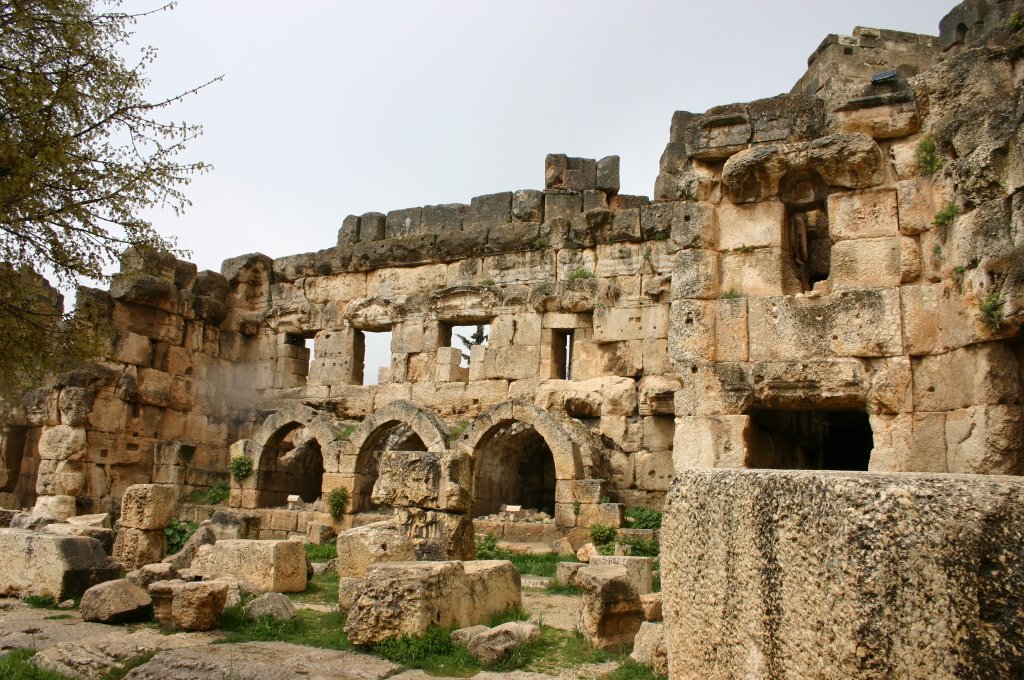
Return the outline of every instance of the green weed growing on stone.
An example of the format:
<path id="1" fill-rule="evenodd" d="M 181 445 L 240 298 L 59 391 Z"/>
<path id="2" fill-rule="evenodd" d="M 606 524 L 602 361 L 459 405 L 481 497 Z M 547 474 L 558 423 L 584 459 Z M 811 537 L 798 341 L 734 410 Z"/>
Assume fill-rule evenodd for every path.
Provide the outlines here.
<path id="1" fill-rule="evenodd" d="M 230 467 L 233 479 L 238 482 L 241 482 L 250 476 L 253 471 L 253 461 L 247 456 L 242 455 L 233 457 L 230 461 Z"/>
<path id="2" fill-rule="evenodd" d="M 584 267 L 579 267 L 571 272 L 569 275 L 569 280 L 578 280 L 589 279 L 593 277 L 593 273 L 588 269 Z"/>
<path id="3" fill-rule="evenodd" d="M 1003 301 L 998 291 L 993 291 L 980 303 L 979 308 L 980 315 L 986 327 L 993 331 L 997 330 L 1002 326 L 1003 320 Z"/>
<path id="4" fill-rule="evenodd" d="M 615 541 L 617 534 L 617 530 L 613 527 L 600 524 L 595 524 L 590 527 L 590 538 L 596 546 L 601 546 L 610 544 Z"/>
<path id="5" fill-rule="evenodd" d="M 960 207 L 955 202 L 949 202 L 946 206 L 936 213 L 931 224 L 938 228 L 944 239 L 949 228 L 961 211 Z"/>
<path id="6" fill-rule="evenodd" d="M 942 161 L 939 157 L 937 151 L 937 146 L 934 139 L 931 135 L 927 135 L 919 141 L 916 150 L 916 161 L 919 172 L 923 175 L 931 175 L 937 172 L 942 166 Z"/>
<path id="7" fill-rule="evenodd" d="M 197 524 L 192 522 L 182 521 L 177 518 L 172 518 L 170 525 L 165 528 L 166 544 L 167 554 L 172 555 L 178 553 L 191 536 L 193 535 L 198 528 Z"/>
<path id="8" fill-rule="evenodd" d="M 333 518 L 338 519 L 344 514 L 349 502 L 349 495 L 347 490 L 343 487 L 338 487 L 330 491 L 327 496 L 326 500 L 329 512 Z"/>
<path id="9" fill-rule="evenodd" d="M 624 513 L 630 528 L 639 529 L 661 529 L 663 513 L 646 507 L 638 506 L 625 509 Z"/>

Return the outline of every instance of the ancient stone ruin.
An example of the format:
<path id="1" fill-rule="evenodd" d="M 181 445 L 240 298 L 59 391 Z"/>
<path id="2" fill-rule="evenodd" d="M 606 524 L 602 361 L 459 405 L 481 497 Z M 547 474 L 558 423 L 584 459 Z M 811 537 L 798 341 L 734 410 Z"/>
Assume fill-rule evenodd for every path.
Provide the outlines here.
<path id="1" fill-rule="evenodd" d="M 276 258 L 253 252 L 225 261 L 217 273 L 164 254 L 127 252 L 109 290 L 81 289 L 77 304 L 112 330 L 102 360 L 29 393 L 5 422 L 0 447 L 0 504 L 54 520 L 119 510 L 131 485 L 161 485 L 176 499 L 227 481 L 234 524 L 216 539 L 341 539 L 339 567 L 355 608 L 374 568 L 396 580 L 417 569 L 377 564 L 431 559 L 444 565 L 420 568 L 453 579 L 483 528 L 508 541 L 548 544 L 564 536 L 577 549 L 593 524 L 622 527 L 625 506 L 661 507 L 675 479 L 670 536 L 667 588 L 700 579 L 689 571 L 714 546 L 719 560 L 765 538 L 756 525 L 781 506 L 796 514 L 825 492 L 841 517 L 870 501 L 800 474 L 765 477 L 767 486 L 790 497 L 765 510 L 752 476 L 709 473 L 709 467 L 846 472 L 852 488 L 876 489 L 884 473 L 956 473 L 933 493 L 956 500 L 980 494 L 978 523 L 1006 528 L 991 550 L 1020 557 L 1021 527 L 1000 503 L 1019 494 L 1018 480 L 1000 476 L 999 489 L 966 475 L 1024 475 L 1021 318 L 1024 307 L 1024 146 L 1021 127 L 1024 2 L 967 0 L 942 19 L 938 37 L 867 28 L 823 40 L 789 94 L 674 115 L 652 198 L 619 193 L 619 158 L 546 157 L 543 188 L 498 192 L 460 204 L 432 205 L 345 217 L 335 243 L 317 252 Z M 783 677 L 777 649 L 799 657 L 799 641 L 775 630 L 740 631 L 747 618 L 762 628 L 773 614 L 741 610 L 721 635 L 770 637 L 773 645 L 732 648 L 757 677 Z M 622 566 L 604 565 L 583 574 L 630 603 L 622 630 L 634 636 L 644 617 Z M 671 626 L 687 606 L 715 606 L 666 596 L 669 633 L 651 643 L 710 659 L 700 640 Z M 1020 627 L 1000 627 L 989 657 L 1020 673 Z M 146 531 L 121 515 L 118 552 L 161 557 Z M 390 345 L 390 364 L 369 376 L 366 347 Z M 821 574 L 800 571 L 801 552 L 787 545 L 776 561 L 812 580 Z M 672 660 L 667 663 L 684 677 L 710 677 L 707 667 Z M 803 525 L 811 535 L 843 529 L 812 513 Z M 344 488 L 344 513 L 331 515 L 327 496 Z M 738 516 L 714 538 L 705 531 L 729 511 Z M 897 519 L 877 530 L 903 535 L 917 530 Z M 718 482 L 736 506 L 712 503 Z M 998 596 L 1019 608 L 1019 584 Z M 917 599 L 889 603 L 901 613 Z M 866 593 L 852 576 L 848 593 Z M 692 503 L 686 489 L 708 497 Z"/>

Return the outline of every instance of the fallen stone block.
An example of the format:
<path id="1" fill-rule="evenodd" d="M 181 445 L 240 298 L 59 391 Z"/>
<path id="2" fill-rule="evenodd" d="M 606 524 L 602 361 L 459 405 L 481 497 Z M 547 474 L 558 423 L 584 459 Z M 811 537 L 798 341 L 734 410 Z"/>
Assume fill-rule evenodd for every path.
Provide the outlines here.
<path id="1" fill-rule="evenodd" d="M 42 532 L 58 535 L 71 536 L 83 536 L 95 539 L 99 541 L 103 547 L 105 554 L 112 555 L 115 539 L 115 534 L 111 529 L 91 526 L 87 525 L 79 525 L 68 522 L 66 523 L 56 523 L 48 524 L 41 528 Z"/>
<path id="2" fill-rule="evenodd" d="M 42 495 L 37 497 L 35 504 L 31 513 L 33 517 L 48 519 L 63 522 L 76 513 L 75 497 L 68 495 Z"/>
<path id="3" fill-rule="evenodd" d="M 397 562 L 415 560 L 416 556 L 414 547 L 401 531 L 395 519 L 380 522 L 376 522 L 345 531 L 339 534 L 336 542 L 338 558 L 338 572 L 340 577 L 364 578 L 368 570 L 372 565 L 384 562 Z"/>
<path id="4" fill-rule="evenodd" d="M 178 552 L 173 555 L 165 557 L 163 561 L 171 565 L 176 569 L 184 569 L 190 566 L 200 546 L 205 545 L 211 545 L 215 543 L 217 539 L 213 530 L 205 521 L 189 538 Z"/>
<path id="5" fill-rule="evenodd" d="M 465 646 L 477 635 L 491 629 L 485 625 L 479 624 L 471 626 L 457 629 L 452 632 L 450 637 L 453 643 Z"/>
<path id="6" fill-rule="evenodd" d="M 464 627 L 487 621 L 493 614 L 514 606 L 521 606 L 519 573 L 511 563 L 506 561 L 484 561 L 468 562 L 449 561 L 445 562 L 406 562 L 384 563 L 371 567 L 348 615 L 345 632 L 355 644 L 373 644 L 382 640 L 404 634 L 419 636 L 426 633 L 428 626 Z"/>
<path id="7" fill-rule="evenodd" d="M 199 631 L 210 630 L 216 627 L 219 617 L 225 606 L 228 590 L 227 584 L 212 581 L 187 583 L 174 591 L 171 609 L 172 621 L 178 629 L 188 631 Z"/>
<path id="8" fill-rule="evenodd" d="M 556 567 L 556 581 L 562 584 L 570 586 L 576 585 L 576 576 L 579 570 L 587 566 L 587 564 L 582 562 L 559 562 Z"/>
<path id="9" fill-rule="evenodd" d="M 128 487 L 122 498 L 121 505 L 121 516 L 119 522 L 121 527 L 148 530 L 163 529 L 169 526 L 174 515 L 177 493 L 174 485 L 148 484 L 136 484 Z"/>
<path id="10" fill-rule="evenodd" d="M 644 594 L 640 596 L 645 621 L 652 622 L 662 621 L 663 617 L 663 600 L 661 592 Z"/>
<path id="11" fill-rule="evenodd" d="M 552 549 L 555 554 L 574 554 L 575 552 L 569 539 L 565 537 L 561 537 L 552 543 Z"/>
<path id="12" fill-rule="evenodd" d="M 600 554 L 594 544 L 587 542 L 576 552 L 577 559 L 583 563 L 589 563 L 592 558 Z"/>
<path id="13" fill-rule="evenodd" d="M 639 595 L 644 595 L 653 592 L 653 558 L 647 557 L 620 556 L 618 555 L 612 556 L 594 555 L 590 561 L 590 565 L 617 565 L 625 567 L 630 580 Z"/>
<path id="14" fill-rule="evenodd" d="M 64 536 L 9 528 L 0 530 L 0 555 L 4 555 L 4 567 L 0 571 L 0 595 L 18 597 L 35 596 L 50 596 L 59 601 L 80 596 L 92 585 L 118 578 L 121 566 L 106 555 L 99 541 L 88 537 Z"/>
<path id="15" fill-rule="evenodd" d="M 153 614 L 153 602 L 149 594 L 143 589 L 124 578 L 95 585 L 85 591 L 81 599 L 80 612 L 84 621 L 112 624 L 150 620 Z"/>
<path id="16" fill-rule="evenodd" d="M 608 564 L 597 566 L 589 566 L 577 571 L 577 585 L 583 590 L 582 627 L 585 635 L 595 647 L 606 650 L 630 646 L 643 620 L 643 611 L 639 596 L 625 566 Z"/>
<path id="17" fill-rule="evenodd" d="M 289 598 L 281 593 L 272 592 L 264 594 L 249 602 L 244 609 L 246 615 L 253 619 L 265 616 L 281 621 L 293 619 L 297 614 L 297 610 Z"/>
<path id="18" fill-rule="evenodd" d="M 538 639 L 540 635 L 540 628 L 534 624 L 518 621 L 512 621 L 480 632 L 472 637 L 467 645 L 469 653 L 484 664 L 490 665 L 502 660 L 510 649 L 521 644 Z"/>
<path id="19" fill-rule="evenodd" d="M 342 611 L 349 611 L 354 604 L 363 585 L 363 579 L 352 577 L 347 577 L 343 576 L 339 578 L 338 599 L 339 609 Z"/>
<path id="20" fill-rule="evenodd" d="M 109 513 L 98 513 L 100 514 L 81 515 L 73 516 L 67 518 L 66 522 L 70 524 L 105 529 L 112 529 L 112 525 Z"/>
<path id="21" fill-rule="evenodd" d="M 644 621 L 634 639 L 634 647 L 629 659 L 638 663 L 649 666 L 656 675 L 668 675 L 668 655 L 664 632 L 664 624 Z"/>
<path id="22" fill-rule="evenodd" d="M 158 562 L 163 558 L 166 548 L 166 535 L 163 529 L 148 530 L 133 528 L 122 528 L 118 530 L 113 549 L 113 557 L 121 563 L 127 571 L 137 569 L 147 564 Z"/>
<path id="23" fill-rule="evenodd" d="M 710 678 L 749 677 L 925 678 L 949 676 L 953 668 L 958 677 L 1012 677 L 1024 660 L 1024 615 L 1019 603 L 1024 601 L 1024 479 L 1013 477 L 906 473 L 898 474 L 800 471 L 692 469 L 678 475 L 668 495 L 661 541 L 666 639 L 673 676 Z"/>
<path id="24" fill-rule="evenodd" d="M 159 581 L 174 580 L 179 578 L 178 572 L 171 564 L 165 563 L 155 563 L 145 565 L 139 569 L 126 573 L 126 579 L 130 582 L 142 588 L 146 588 L 153 583 Z"/>
<path id="25" fill-rule="evenodd" d="M 301 542 L 285 540 L 222 540 L 212 545 L 204 545 L 199 548 L 190 568 L 192 572 L 207 578 L 244 576 L 246 581 L 261 592 L 302 592 L 307 586 L 307 568 L 305 551 Z"/>
<path id="26" fill-rule="evenodd" d="M 160 581 L 150 584 L 147 590 L 153 602 L 154 618 L 161 627 L 168 628 L 173 625 L 172 606 L 175 593 L 186 585 L 186 581 L 179 579 Z"/>

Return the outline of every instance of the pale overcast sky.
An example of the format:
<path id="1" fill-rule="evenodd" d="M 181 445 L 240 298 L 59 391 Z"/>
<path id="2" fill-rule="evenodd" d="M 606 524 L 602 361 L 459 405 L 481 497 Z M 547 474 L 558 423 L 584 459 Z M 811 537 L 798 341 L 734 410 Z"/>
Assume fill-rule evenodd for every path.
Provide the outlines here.
<path id="1" fill-rule="evenodd" d="M 475 195 L 525 188 L 543 188 L 543 158 L 548 152 L 590 157 L 621 155 L 622 193 L 651 195 L 673 110 L 702 111 L 711 106 L 786 93 L 804 72 L 807 58 L 828 33 L 848 34 L 858 25 L 936 34 L 939 20 L 955 3 L 947 0 L 608 2 L 601 0 L 548 1 L 332 2 L 325 0 L 180 0 L 176 9 L 140 20 L 136 40 L 159 48 L 159 57 L 150 69 L 153 97 L 172 94 L 223 73 L 226 78 L 174 109 L 171 117 L 204 124 L 205 136 L 192 145 L 190 157 L 211 162 L 215 168 L 187 189 L 194 204 L 183 217 L 160 215 L 153 221 L 162 234 L 175 235 L 201 269 L 219 270 L 222 259 L 255 250 L 276 257 L 330 247 L 344 215 L 470 200 Z M 154 6 L 149 0 L 128 0 L 122 8 L 131 11 Z"/>

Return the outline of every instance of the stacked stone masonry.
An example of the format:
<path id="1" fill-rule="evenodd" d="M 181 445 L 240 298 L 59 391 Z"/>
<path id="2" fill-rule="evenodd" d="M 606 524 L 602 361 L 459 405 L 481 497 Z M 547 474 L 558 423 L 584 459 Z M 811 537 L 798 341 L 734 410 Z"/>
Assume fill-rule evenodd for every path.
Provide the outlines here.
<path id="1" fill-rule="evenodd" d="M 319 523 L 341 529 L 381 518 L 366 514 L 399 507 L 424 541 L 437 539 L 434 528 L 516 504 L 545 511 L 559 531 L 621 521 L 623 506 L 659 506 L 675 475 L 691 467 L 819 468 L 1007 474 L 1022 473 L 1021 359 L 1023 150 L 1014 95 L 1020 93 L 1021 37 L 1005 25 L 1022 3 L 970 1 L 952 10 L 937 38 L 866 28 L 824 40 L 790 94 L 673 116 L 652 199 L 619 193 L 618 158 L 546 157 L 544 188 L 494 193 L 460 204 L 426 206 L 346 217 L 334 244 L 324 250 L 274 259 L 256 252 L 227 260 L 216 273 L 167 256 L 127 252 L 109 291 L 81 289 L 77 304 L 112 329 L 102 360 L 26 395 L 0 440 L 3 504 L 73 503 L 78 514 L 114 510 L 132 484 L 171 484 L 180 496 L 229 480 L 230 458 L 248 457 L 254 472 L 231 486 L 230 504 L 259 518 L 250 538 L 281 539 Z M 391 362 L 373 377 L 365 369 L 365 344 L 389 331 Z M 455 327 L 486 325 L 487 343 L 462 348 Z M 349 499 L 344 518 L 331 518 L 323 498 L 342 487 Z M 917 154 L 931 140 L 942 168 L 924 175 Z"/>

